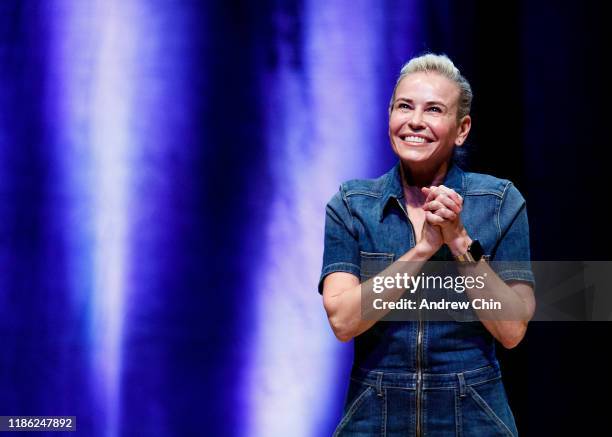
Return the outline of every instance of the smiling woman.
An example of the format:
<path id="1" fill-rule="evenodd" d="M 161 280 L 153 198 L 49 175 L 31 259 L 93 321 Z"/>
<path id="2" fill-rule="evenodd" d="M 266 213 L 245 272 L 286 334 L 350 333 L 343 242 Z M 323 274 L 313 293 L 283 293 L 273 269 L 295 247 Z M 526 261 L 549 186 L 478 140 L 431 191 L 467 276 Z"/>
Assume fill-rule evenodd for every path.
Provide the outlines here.
<path id="1" fill-rule="evenodd" d="M 396 90 L 396 97 L 390 114 L 389 133 L 393 149 L 400 159 L 412 169 L 411 173 L 429 173 L 433 169 L 445 170 L 455 146 L 463 144 L 470 130 L 471 122 L 469 114 L 457 120 L 459 90 L 455 84 L 441 75 L 423 72 L 409 75 L 400 81 Z"/>
<path id="2" fill-rule="evenodd" d="M 422 65 L 429 57 L 415 59 L 403 69 L 395 87 L 389 110 L 389 135 L 393 149 L 404 165 L 411 169 L 405 175 L 411 177 L 415 183 L 424 178 L 424 183 L 433 171 L 439 180 L 446 172 L 455 147 L 463 145 L 471 127 L 471 119 L 469 112 L 472 96 L 469 84 L 463 79 L 453 80 L 453 69 L 429 71 L 426 65 Z"/>
<path id="3" fill-rule="evenodd" d="M 522 339 L 534 311 L 533 276 L 529 264 L 529 235 L 525 200 L 510 181 L 462 170 L 452 159 L 455 148 L 463 145 L 471 128 L 470 106 L 472 97 L 470 85 L 446 56 L 428 54 L 413 59 L 401 69 L 389 107 L 389 136 L 392 149 L 399 161 L 389 172 L 375 180 L 353 180 L 343 183 L 326 208 L 325 246 L 319 288 L 331 327 L 340 341 L 355 339 L 354 363 L 343 416 L 335 432 L 336 436 L 379 435 L 382 429 L 387 436 L 420 435 L 517 435 L 515 421 L 507 400 L 495 351 L 495 339 L 508 349 L 516 346 Z M 428 260 L 454 261 L 460 272 L 489 278 L 483 290 L 465 286 L 469 301 L 496 301 L 512 316 L 499 321 L 494 309 L 481 305 L 472 306 L 480 321 L 469 322 L 424 320 L 393 322 L 362 318 L 362 299 L 372 300 L 372 272 L 363 271 L 364 262 L 372 258 L 389 260 L 382 276 L 417 275 Z M 512 262 L 513 270 L 493 269 L 487 260 Z M 396 288 L 394 298 L 400 301 L 405 290 Z"/>

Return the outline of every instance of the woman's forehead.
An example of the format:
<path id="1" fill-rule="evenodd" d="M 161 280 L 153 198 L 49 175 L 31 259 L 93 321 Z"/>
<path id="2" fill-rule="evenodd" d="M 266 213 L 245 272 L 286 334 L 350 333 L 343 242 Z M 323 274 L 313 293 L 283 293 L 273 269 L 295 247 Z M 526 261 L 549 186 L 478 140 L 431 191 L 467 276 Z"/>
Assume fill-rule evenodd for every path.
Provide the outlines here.
<path id="1" fill-rule="evenodd" d="M 404 99 L 413 100 L 440 101 L 447 104 L 452 104 L 457 102 L 459 97 L 459 89 L 457 85 L 447 78 L 437 73 L 429 72 L 418 72 L 409 74 L 402 79 L 398 85 L 395 96 L 396 100 L 400 98 Z"/>

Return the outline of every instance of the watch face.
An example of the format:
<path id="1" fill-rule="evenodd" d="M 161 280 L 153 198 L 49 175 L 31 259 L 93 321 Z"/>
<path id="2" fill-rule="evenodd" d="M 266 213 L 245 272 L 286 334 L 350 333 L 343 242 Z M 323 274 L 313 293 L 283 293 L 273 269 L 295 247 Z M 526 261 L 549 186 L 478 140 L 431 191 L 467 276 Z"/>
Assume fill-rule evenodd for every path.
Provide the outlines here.
<path id="1" fill-rule="evenodd" d="M 480 261 L 480 260 L 484 254 L 484 251 L 479 241 L 477 240 L 473 240 L 469 250 L 470 254 L 471 254 L 475 261 Z"/>

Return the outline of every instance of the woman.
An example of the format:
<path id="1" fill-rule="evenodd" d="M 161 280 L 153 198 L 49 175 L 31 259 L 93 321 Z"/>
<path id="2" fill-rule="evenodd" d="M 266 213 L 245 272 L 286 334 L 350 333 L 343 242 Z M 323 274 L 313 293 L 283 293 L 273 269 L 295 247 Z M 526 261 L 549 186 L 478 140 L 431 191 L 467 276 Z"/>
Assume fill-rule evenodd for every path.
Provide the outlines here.
<path id="1" fill-rule="evenodd" d="M 326 207 L 325 251 L 319 290 L 334 334 L 343 342 L 355 338 L 355 356 L 344 413 L 334 435 L 381 435 L 394 436 L 419 435 L 506 436 L 517 435 L 516 425 L 508 403 L 495 353 L 495 339 L 508 349 L 516 346 L 522 339 L 535 308 L 532 273 L 529 267 L 529 238 L 525 200 L 511 182 L 482 174 L 465 172 L 453 162 L 454 149 L 464 144 L 471 127 L 470 108 L 472 96 L 470 85 L 446 56 L 427 54 L 410 60 L 402 69 L 392 96 L 389 111 L 389 135 L 392 148 L 400 160 L 389 172 L 375 180 L 354 180 L 343 183 Z M 505 319 L 492 315 L 492 311 L 477 310 L 478 321 L 467 322 L 445 321 L 378 322 L 361 318 L 362 282 L 369 283 L 371 274 L 362 268 L 371 261 L 388 265 L 383 273 L 391 275 L 420 265 L 429 260 L 455 260 L 459 270 L 487 276 L 486 295 L 511 310 Z M 489 261 L 521 261 L 493 269 Z"/>

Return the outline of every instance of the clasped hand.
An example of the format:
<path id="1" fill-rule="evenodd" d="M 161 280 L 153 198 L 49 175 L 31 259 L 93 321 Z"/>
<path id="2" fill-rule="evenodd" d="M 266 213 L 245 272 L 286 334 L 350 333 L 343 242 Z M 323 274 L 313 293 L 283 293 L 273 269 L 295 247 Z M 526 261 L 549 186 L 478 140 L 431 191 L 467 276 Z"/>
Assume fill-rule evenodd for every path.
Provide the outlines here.
<path id="1" fill-rule="evenodd" d="M 463 206 L 463 198 L 452 189 L 442 185 L 438 186 L 424 187 L 421 189 L 426 198 L 423 207 L 425 214 L 425 220 L 422 233 L 422 239 L 426 239 L 430 246 L 439 248 L 442 244 L 446 244 L 455 255 L 464 253 L 469 242 L 469 238 L 461 220 L 460 214 Z"/>

